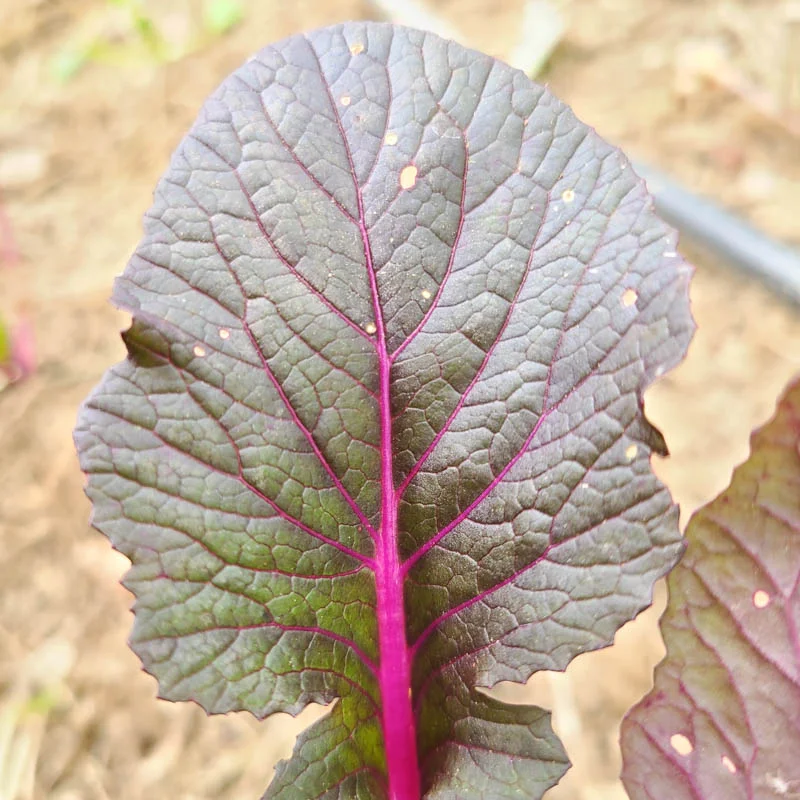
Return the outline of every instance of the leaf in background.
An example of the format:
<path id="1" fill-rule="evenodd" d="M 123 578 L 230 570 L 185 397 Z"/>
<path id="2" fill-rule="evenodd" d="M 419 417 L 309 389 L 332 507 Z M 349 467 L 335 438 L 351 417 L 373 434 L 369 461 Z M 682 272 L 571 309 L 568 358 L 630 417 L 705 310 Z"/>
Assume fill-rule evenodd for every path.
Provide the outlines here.
<path id="1" fill-rule="evenodd" d="M 10 360 L 11 352 L 11 337 L 7 325 L 1 316 L 0 319 L 0 368 Z"/>
<path id="2" fill-rule="evenodd" d="M 687 529 L 687 554 L 669 578 L 669 602 L 661 626 L 667 649 L 666 659 L 656 668 L 654 690 L 627 715 L 622 728 L 623 780 L 632 800 L 728 800 L 796 797 L 800 785 L 800 550 L 800 380 L 782 398 L 775 417 L 752 437 L 750 458 L 735 471 L 729 488 L 693 516 Z"/>
<path id="3" fill-rule="evenodd" d="M 10 384 L 23 379 L 35 372 L 37 366 L 36 349 L 33 328 L 29 320 L 21 314 L 13 328 L 9 328 L 0 316 L 0 391 Z"/>
<path id="4" fill-rule="evenodd" d="M 221 35 L 226 33 L 242 21 L 244 16 L 244 11 L 238 0 L 209 0 L 204 4 L 203 15 L 203 22 L 207 31 L 215 35 Z"/>
<path id="5" fill-rule="evenodd" d="M 626 161 L 542 87 L 497 61 L 428 34 L 389 25 L 354 23 L 293 37 L 261 52 L 221 85 L 176 153 L 145 221 L 145 236 L 115 288 L 114 302 L 134 316 L 125 338 L 130 358 L 109 372 L 81 410 L 76 437 L 98 528 L 134 563 L 125 583 L 137 595 L 133 647 L 168 699 L 194 699 L 212 713 L 244 708 L 259 717 L 340 699 L 331 712 L 299 738 L 293 758 L 279 766 L 267 798 L 467 798 L 540 797 L 567 769 L 566 756 L 541 709 L 503 704 L 476 689 L 566 666 L 574 655 L 610 644 L 617 628 L 650 603 L 653 582 L 671 567 L 682 549 L 675 505 L 649 468 L 650 450 L 665 451 L 662 437 L 643 417 L 644 386 L 682 358 L 692 330 L 687 294 L 690 270 L 674 253 L 675 235 L 653 215 L 650 198 Z"/>
<path id="6" fill-rule="evenodd" d="M 30 375 L 36 371 L 37 365 L 36 344 L 34 330 L 32 323 L 27 316 L 21 314 L 11 331 L 11 344 L 10 363 L 13 373 L 13 380 L 19 380 Z"/>

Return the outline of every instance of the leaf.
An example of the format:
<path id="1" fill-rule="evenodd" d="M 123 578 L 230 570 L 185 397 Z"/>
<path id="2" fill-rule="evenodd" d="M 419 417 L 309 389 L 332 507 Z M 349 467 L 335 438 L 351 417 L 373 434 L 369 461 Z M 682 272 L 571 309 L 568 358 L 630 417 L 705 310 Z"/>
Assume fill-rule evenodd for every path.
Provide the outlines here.
<path id="1" fill-rule="evenodd" d="M 11 337 L 7 326 L 1 316 L 0 319 L 0 368 L 10 360 L 11 354 Z"/>
<path id="2" fill-rule="evenodd" d="M 654 690 L 628 714 L 622 726 L 623 780 L 632 800 L 651 799 L 737 800 L 741 798 L 793 798 L 800 788 L 800 536 L 800 379 L 785 394 L 772 421 L 752 436 L 750 458 L 734 472 L 730 487 L 692 517 L 687 529 L 688 546 L 684 559 L 669 577 L 669 604 L 660 625 L 668 651 L 665 659 L 656 669 Z"/>
<path id="3" fill-rule="evenodd" d="M 244 708 L 259 717 L 340 699 L 330 714 L 301 735 L 293 759 L 279 765 L 269 798 L 538 798 L 568 767 L 545 711 L 500 703 L 477 689 L 505 680 L 525 681 L 537 669 L 563 669 L 576 654 L 608 645 L 618 627 L 649 604 L 653 582 L 670 568 L 682 550 L 675 505 L 649 468 L 650 449 L 664 442 L 643 416 L 644 386 L 682 358 L 692 331 L 687 295 L 690 270 L 674 253 L 675 235 L 653 215 L 651 201 L 627 161 L 542 87 L 497 61 L 428 34 L 389 25 L 353 23 L 290 38 L 259 53 L 218 88 L 174 156 L 145 220 L 145 236 L 115 288 L 114 303 L 132 314 L 127 361 L 111 369 L 81 410 L 76 437 L 98 528 L 133 562 L 125 583 L 136 595 L 133 647 L 168 699 L 195 701 L 214 714 Z"/>
<path id="4" fill-rule="evenodd" d="M 204 5 L 203 14 L 203 23 L 206 30 L 215 35 L 224 35 L 244 19 L 244 11 L 238 0 L 211 0 Z"/>
<path id="5" fill-rule="evenodd" d="M 87 47 L 80 48 L 71 46 L 63 49 L 54 56 L 51 62 L 50 67 L 53 77 L 60 83 L 66 84 L 78 74 L 86 65 L 90 59 L 90 54 Z"/>
<path id="6" fill-rule="evenodd" d="M 32 324 L 25 315 L 20 314 L 12 328 L 8 326 L 0 316 L 0 391 L 10 384 L 23 379 L 35 372 L 37 367 L 37 362 L 35 338 Z"/>

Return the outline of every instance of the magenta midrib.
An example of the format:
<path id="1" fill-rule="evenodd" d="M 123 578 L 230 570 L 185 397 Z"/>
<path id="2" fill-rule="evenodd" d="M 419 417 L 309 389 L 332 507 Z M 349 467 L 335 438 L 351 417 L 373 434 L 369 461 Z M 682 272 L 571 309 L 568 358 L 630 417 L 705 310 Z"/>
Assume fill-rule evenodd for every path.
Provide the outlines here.
<path id="1" fill-rule="evenodd" d="M 420 780 L 416 741 L 416 723 L 411 704 L 410 653 L 406 633 L 403 586 L 399 560 L 397 514 L 399 503 L 394 484 L 391 400 L 391 362 L 386 345 L 386 329 L 364 211 L 362 193 L 348 140 L 331 91 L 315 48 L 308 42 L 309 48 L 318 64 L 320 81 L 327 95 L 330 107 L 337 125 L 352 177 L 358 206 L 358 227 L 364 251 L 366 271 L 372 296 L 379 376 L 381 487 L 381 518 L 375 558 L 376 596 L 380 664 L 378 678 L 381 697 L 381 715 L 387 770 L 388 800 L 420 800 Z"/>

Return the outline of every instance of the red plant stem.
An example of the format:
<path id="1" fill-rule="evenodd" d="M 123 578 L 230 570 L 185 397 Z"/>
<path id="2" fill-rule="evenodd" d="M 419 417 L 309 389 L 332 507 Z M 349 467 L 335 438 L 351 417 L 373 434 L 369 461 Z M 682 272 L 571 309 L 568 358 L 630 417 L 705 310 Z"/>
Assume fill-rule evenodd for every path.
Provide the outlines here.
<path id="1" fill-rule="evenodd" d="M 376 560 L 376 573 L 380 659 L 379 680 L 382 703 L 382 723 L 387 763 L 389 790 L 389 800 L 420 800 L 420 783 L 417 755 L 415 723 L 412 706 L 409 649 L 406 641 L 403 596 L 403 583 L 396 543 L 396 508 L 393 492 L 388 503 L 384 503 L 383 534 Z"/>
<path id="2" fill-rule="evenodd" d="M 407 642 L 403 590 L 405 577 L 398 552 L 398 514 L 399 496 L 394 484 L 391 393 L 391 360 L 387 346 L 386 330 L 376 272 L 373 260 L 361 189 L 345 132 L 336 109 L 336 104 L 329 91 L 329 99 L 336 118 L 353 177 L 358 210 L 357 221 L 363 245 L 374 314 L 374 342 L 379 372 L 379 392 L 381 479 L 381 521 L 377 538 L 375 559 L 376 603 L 380 660 L 378 678 L 381 697 L 381 719 L 387 768 L 388 800 L 420 800 L 421 789 L 411 685 L 411 651 Z"/>
<path id="3" fill-rule="evenodd" d="M 404 576 L 398 550 L 398 496 L 394 486 L 391 393 L 391 360 L 387 348 L 385 327 L 367 229 L 364 220 L 361 194 L 358 190 L 359 224 L 364 247 L 373 300 L 376 330 L 376 349 L 379 371 L 379 390 L 381 474 L 381 522 L 375 555 L 376 595 L 380 661 L 379 674 L 384 742 L 387 764 L 389 800 L 420 800 L 420 777 L 418 763 L 415 719 L 412 704 L 411 677 L 411 655 L 406 636 L 404 600 Z"/>
<path id="4" fill-rule="evenodd" d="M 380 660 L 379 679 L 382 704 L 382 725 L 387 763 L 389 800 L 420 800 L 420 778 L 417 758 L 416 729 L 412 705 L 410 651 L 407 643 L 403 592 L 404 578 L 398 550 L 398 500 L 394 485 L 390 372 L 391 363 L 386 344 L 385 331 L 366 231 L 362 222 L 362 229 L 375 302 L 377 337 L 381 434 L 381 523 L 376 550 L 376 586 Z"/>

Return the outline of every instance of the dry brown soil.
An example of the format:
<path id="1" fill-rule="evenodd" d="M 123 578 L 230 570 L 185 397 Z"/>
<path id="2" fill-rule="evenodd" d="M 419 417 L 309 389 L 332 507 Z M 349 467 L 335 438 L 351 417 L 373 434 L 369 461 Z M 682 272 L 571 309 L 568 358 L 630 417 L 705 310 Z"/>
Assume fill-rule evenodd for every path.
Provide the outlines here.
<path id="1" fill-rule="evenodd" d="M 26 717 L 16 725 L 16 742 L 40 747 L 30 797 L 54 800 L 233 799 L 259 798 L 274 765 L 304 721 L 277 717 L 261 725 L 244 715 L 207 719 L 199 709 L 156 701 L 156 687 L 125 646 L 131 597 L 116 583 L 126 565 L 86 523 L 89 511 L 69 436 L 78 404 L 107 366 L 124 355 L 117 333 L 127 322 L 106 303 L 111 281 L 136 243 L 153 184 L 205 95 L 251 52 L 266 43 L 301 30 L 371 13 L 368 4 L 353 0 L 251 0 L 245 24 L 186 58 L 165 66 L 146 59 L 114 66 L 91 65 L 64 85 L 51 79 L 51 59 L 72 42 L 108 25 L 104 3 L 81 0 L 3 0 L 0 29 L 0 191 L 21 255 L 16 270 L 0 270 L 0 306 L 7 314 L 24 303 L 36 326 L 41 367 L 33 377 L 0 393 L 0 721 L 19 698 L 36 697 L 48 713 Z M 778 105 L 790 103 L 784 2 L 763 0 L 576 0 L 561 3 L 568 18 L 567 34 L 543 79 L 606 137 L 733 208 L 776 236 L 800 241 L 800 138 L 757 109 L 757 96 L 743 97 L 701 74 L 709 58 L 721 58 L 725 70 Z M 745 456 L 749 431 L 770 414 L 779 390 L 800 367 L 800 312 L 706 257 L 689 251 L 698 268 L 691 296 L 699 330 L 685 363 L 647 394 L 648 413 L 666 434 L 673 456 L 655 466 L 687 514 L 726 485 L 732 466 Z M 614 648 L 578 658 L 564 675 L 541 675 L 509 694 L 555 707 L 555 721 L 576 766 L 550 797 L 564 800 L 625 798 L 618 781 L 617 725 L 625 709 L 647 690 L 660 647 L 653 610 L 622 631 Z M 476 46 L 501 56 L 512 46 L 522 1 L 442 0 L 434 4 Z M 167 30 L 179 33 L 192 2 L 155 2 Z"/>

